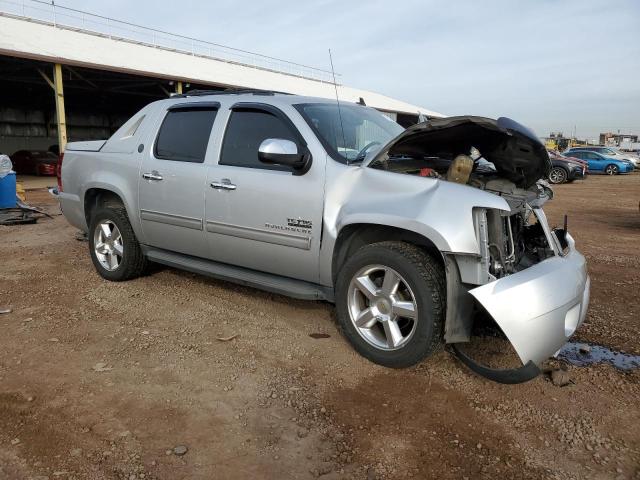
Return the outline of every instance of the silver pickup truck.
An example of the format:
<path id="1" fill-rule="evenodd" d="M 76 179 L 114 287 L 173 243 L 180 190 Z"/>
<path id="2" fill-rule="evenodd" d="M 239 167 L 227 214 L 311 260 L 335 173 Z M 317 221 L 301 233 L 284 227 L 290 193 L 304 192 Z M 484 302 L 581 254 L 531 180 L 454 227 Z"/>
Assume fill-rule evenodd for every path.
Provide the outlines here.
<path id="1" fill-rule="evenodd" d="M 109 140 L 68 143 L 60 168 L 59 201 L 69 223 L 88 233 L 90 255 L 100 276 L 117 282 L 140 276 L 151 261 L 298 298 L 335 302 L 340 330 L 358 352 L 374 362 L 391 367 L 405 367 L 419 362 L 446 342 L 469 367 L 498 381 L 515 383 L 537 376 L 540 364 L 560 349 L 585 318 L 589 297 L 589 281 L 584 257 L 578 253 L 566 228 L 550 229 L 541 206 L 553 193 L 542 181 L 551 167 L 545 148 L 532 132 L 512 120 L 465 116 L 429 120 L 405 130 L 387 116 L 366 106 L 270 92 L 195 92 L 148 104 L 120 128 Z M 515 369 L 493 370 L 475 363 L 456 346 L 469 341 L 477 312 L 490 315 L 511 343 L 523 364 Z"/>

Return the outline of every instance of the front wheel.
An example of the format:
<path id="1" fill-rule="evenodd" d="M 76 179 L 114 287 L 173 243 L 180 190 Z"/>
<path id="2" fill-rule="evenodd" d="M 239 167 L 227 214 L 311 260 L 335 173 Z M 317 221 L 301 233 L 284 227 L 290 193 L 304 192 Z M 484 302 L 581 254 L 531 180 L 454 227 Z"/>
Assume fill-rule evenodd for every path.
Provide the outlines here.
<path id="1" fill-rule="evenodd" d="M 94 265 L 99 274 L 104 278 L 111 281 L 123 281 L 138 277 L 143 273 L 147 265 L 147 261 L 135 236 L 124 207 L 119 206 L 99 207 L 93 214 L 91 219 L 88 237 L 90 254 Z"/>
<path id="2" fill-rule="evenodd" d="M 609 164 L 605 169 L 605 173 L 608 175 L 615 175 L 619 173 L 619 169 L 617 165 Z"/>
<path id="3" fill-rule="evenodd" d="M 438 349 L 443 344 L 443 330 L 445 314 L 445 275 L 441 264 L 416 246 L 402 242 L 383 242 L 361 247 L 340 270 L 336 284 L 336 293 L 338 321 L 345 336 L 359 353 L 373 362 L 387 367 L 400 368 L 414 365 Z"/>
<path id="4" fill-rule="evenodd" d="M 567 173 L 565 169 L 561 167 L 555 167 L 551 169 L 549 175 L 549 179 L 552 184 L 559 184 L 567 182 Z"/>

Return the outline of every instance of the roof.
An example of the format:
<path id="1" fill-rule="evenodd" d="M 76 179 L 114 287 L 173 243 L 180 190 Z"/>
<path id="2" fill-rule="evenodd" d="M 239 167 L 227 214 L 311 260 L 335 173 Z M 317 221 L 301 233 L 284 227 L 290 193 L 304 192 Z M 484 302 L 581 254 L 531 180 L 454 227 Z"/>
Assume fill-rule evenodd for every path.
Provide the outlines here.
<path id="1" fill-rule="evenodd" d="M 191 92 L 173 95 L 169 98 L 157 101 L 167 105 L 178 104 L 181 106 L 193 103 L 208 103 L 215 102 L 219 100 L 232 100 L 232 104 L 239 103 L 264 103 L 275 106 L 305 104 L 316 104 L 320 103 L 336 105 L 336 97 L 330 98 L 316 97 L 261 90 L 232 89 L 230 90 L 199 92 L 195 95 L 191 95 Z M 340 104 L 346 106 L 361 106 L 361 104 L 356 102 L 349 102 L 341 101 Z M 367 104 L 362 107 L 369 107 Z"/>

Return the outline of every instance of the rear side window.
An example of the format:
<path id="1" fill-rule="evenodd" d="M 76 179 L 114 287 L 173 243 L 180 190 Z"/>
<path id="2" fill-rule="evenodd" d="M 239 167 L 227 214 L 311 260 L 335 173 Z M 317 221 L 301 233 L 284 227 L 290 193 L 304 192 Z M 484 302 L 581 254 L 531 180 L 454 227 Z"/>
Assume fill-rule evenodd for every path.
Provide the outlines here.
<path id="1" fill-rule="evenodd" d="M 155 156 L 160 159 L 187 162 L 200 163 L 204 162 L 206 150 L 213 124 L 217 113 L 217 109 L 211 108 L 183 108 L 169 111 L 162 123 L 155 145 Z"/>
<path id="2" fill-rule="evenodd" d="M 276 138 L 290 140 L 299 144 L 296 137 L 290 128 L 283 120 L 272 114 L 263 110 L 245 109 L 240 110 L 233 110 L 227 127 L 222 148 L 219 164 L 255 168 L 275 170 L 290 170 L 289 166 L 269 165 L 261 162 L 258 158 L 258 148 L 263 141 L 268 138 Z"/>

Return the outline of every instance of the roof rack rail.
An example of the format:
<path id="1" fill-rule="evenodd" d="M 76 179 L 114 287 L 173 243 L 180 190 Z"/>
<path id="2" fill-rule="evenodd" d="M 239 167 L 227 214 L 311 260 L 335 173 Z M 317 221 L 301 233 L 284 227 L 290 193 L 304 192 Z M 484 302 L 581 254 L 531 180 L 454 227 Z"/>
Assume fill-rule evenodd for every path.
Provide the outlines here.
<path id="1" fill-rule="evenodd" d="M 244 89 L 230 88 L 225 90 L 216 90 L 194 89 L 182 94 L 173 95 L 171 98 L 183 98 L 195 96 L 221 95 L 234 94 L 238 95 L 241 94 L 268 95 L 274 95 L 279 94 L 286 95 L 290 95 L 289 93 L 276 91 L 257 89 Z"/>

